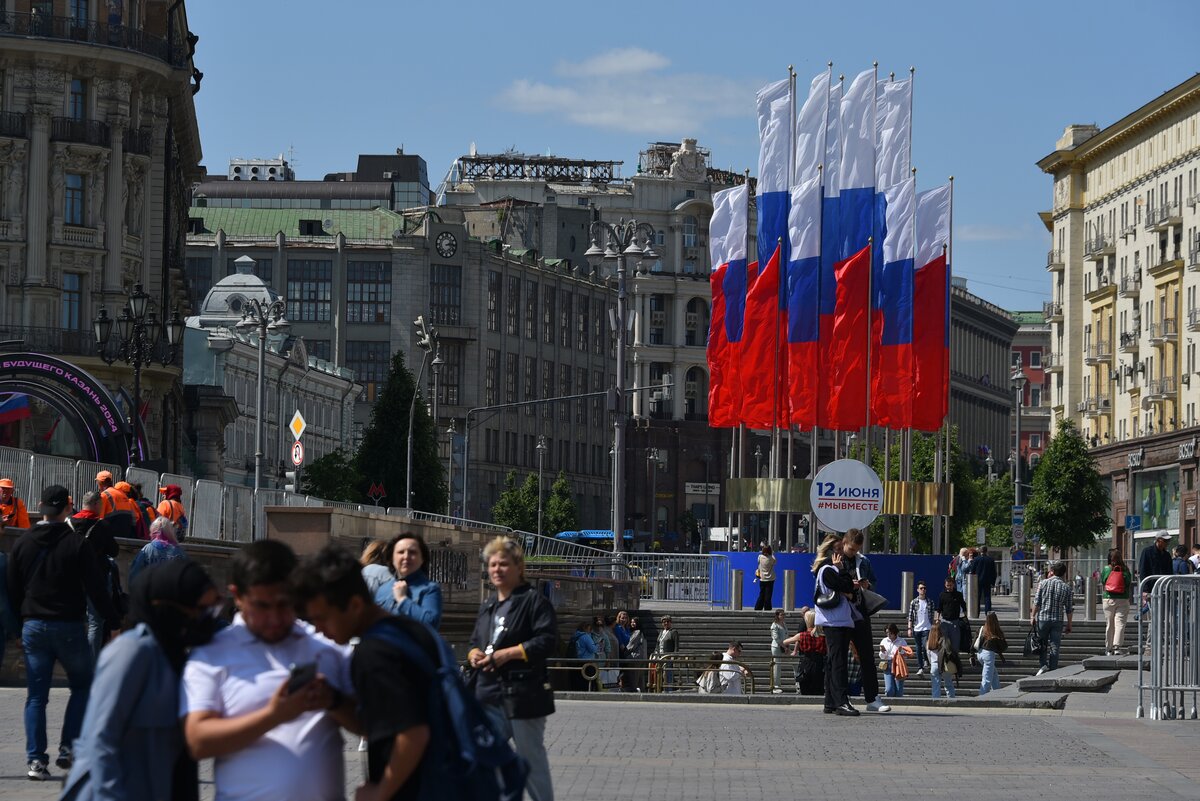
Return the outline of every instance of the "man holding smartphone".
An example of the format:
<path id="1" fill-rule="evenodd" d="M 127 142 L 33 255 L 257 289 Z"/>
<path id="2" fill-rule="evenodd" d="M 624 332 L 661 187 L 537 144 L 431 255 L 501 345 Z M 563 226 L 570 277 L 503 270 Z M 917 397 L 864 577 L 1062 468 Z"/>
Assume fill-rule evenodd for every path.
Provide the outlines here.
<path id="1" fill-rule="evenodd" d="M 352 696 L 347 652 L 297 621 L 288 582 L 297 560 L 289 546 L 276 540 L 261 540 L 244 547 L 233 557 L 231 590 L 239 610 L 232 625 L 219 632 L 209 644 L 193 650 L 183 672 L 180 704 L 186 742 L 194 759 L 215 758 L 216 801 L 263 801 L 286 798 L 290 801 L 327 801 L 344 798 L 343 743 L 339 727 L 358 731 Z"/>

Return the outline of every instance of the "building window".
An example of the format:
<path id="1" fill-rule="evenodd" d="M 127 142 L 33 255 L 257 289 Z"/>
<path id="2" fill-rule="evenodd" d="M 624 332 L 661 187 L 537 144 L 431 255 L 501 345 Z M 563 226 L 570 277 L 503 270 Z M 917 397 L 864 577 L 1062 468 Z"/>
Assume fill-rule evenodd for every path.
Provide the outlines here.
<path id="1" fill-rule="evenodd" d="M 1029 448 L 1036 450 L 1042 448 L 1041 433 L 1030 434 L 1029 443 Z"/>
<path id="2" fill-rule="evenodd" d="M 359 397 L 359 401 L 374 402 L 381 391 L 387 377 L 391 355 L 389 341 L 347 341 L 345 366 L 353 372 L 355 381 L 364 387 Z M 289 285 L 291 276 L 292 262 L 289 262 Z"/>
<path id="3" fill-rule="evenodd" d="M 1017 367 L 1021 366 L 1022 362 L 1022 356 L 1020 352 L 1015 350 L 1011 352 L 1011 363 L 1013 367 Z"/>
<path id="4" fill-rule="evenodd" d="M 205 257 L 187 257 L 185 261 L 185 273 L 188 283 L 189 298 L 193 308 L 199 308 L 213 284 L 212 265 L 212 259 Z"/>
<path id="5" fill-rule="evenodd" d="M 332 260 L 310 260 L 288 259 L 286 295 L 288 319 L 293 322 L 329 322 L 331 317 Z M 347 351 L 347 362 L 349 362 L 349 351 Z"/>
<path id="6" fill-rule="evenodd" d="M 388 323 L 390 319 L 391 279 L 391 264 L 385 261 L 351 261 L 347 266 L 347 321 L 351 323 Z"/>
<path id="7" fill-rule="evenodd" d="M 497 385 L 500 352 L 495 349 L 487 349 L 485 372 L 485 389 L 484 406 L 494 406 L 498 404 Z"/>
<path id="8" fill-rule="evenodd" d="M 432 264 L 431 269 L 430 291 L 431 295 L 430 304 L 433 323 L 445 325 L 460 325 L 462 312 L 462 267 L 457 265 Z"/>
<path id="9" fill-rule="evenodd" d="M 517 389 L 518 383 L 518 355 L 514 353 L 506 353 L 505 358 L 505 403 L 514 403 L 518 401 Z"/>
<path id="10" fill-rule="evenodd" d="M 582 395 L 587 393 L 588 387 L 588 372 L 586 368 L 577 368 L 575 394 Z M 575 401 L 575 423 L 581 425 L 586 425 L 587 421 L 587 404 L 585 399 L 581 398 Z"/>
<path id="11" fill-rule="evenodd" d="M 552 361 L 544 361 L 542 373 L 542 389 L 541 398 L 545 400 L 555 396 L 554 387 L 555 366 Z M 553 404 L 549 403 L 541 404 L 543 419 L 549 419 L 552 415 L 552 410 Z"/>
<path id="12" fill-rule="evenodd" d="M 536 336 L 537 311 L 538 297 L 538 285 L 532 281 L 526 281 L 526 287 L 524 329 L 524 334 L 525 338 L 532 341 Z"/>
<path id="13" fill-rule="evenodd" d="M 62 328 L 73 330 L 80 330 L 82 319 L 82 278 L 79 274 L 71 273 L 63 273 L 62 278 L 63 282 L 61 304 L 61 324 Z"/>
<path id="14" fill-rule="evenodd" d="M 488 271 L 487 330 L 493 332 L 499 332 L 499 310 L 502 299 L 502 291 L 501 274 L 497 271 Z"/>
<path id="15" fill-rule="evenodd" d="M 65 184 L 63 217 L 66 224 L 81 226 L 85 224 L 84 191 L 84 175 L 77 173 L 66 173 L 65 178 Z"/>
<path id="16" fill-rule="evenodd" d="M 570 395 L 571 391 L 572 369 L 570 365 L 560 364 L 559 381 L 559 395 L 563 397 Z M 562 422 L 569 422 L 569 403 L 565 402 L 559 402 L 558 405 L 560 411 L 559 418 Z"/>
<path id="17" fill-rule="evenodd" d="M 87 87 L 85 82 L 80 79 L 72 79 L 70 83 L 68 98 L 67 116 L 72 120 L 81 121 L 87 119 Z"/>
<path id="18" fill-rule="evenodd" d="M 1042 404 L 1042 388 L 1040 387 L 1032 386 L 1030 392 L 1030 407 L 1040 407 Z"/>
<path id="19" fill-rule="evenodd" d="M 305 339 L 305 346 L 310 356 L 325 361 L 331 361 L 331 344 L 330 340 L 309 340 Z"/>
<path id="20" fill-rule="evenodd" d="M 442 343 L 440 349 L 444 363 L 441 368 L 439 394 L 442 405 L 455 406 L 461 404 L 461 391 L 464 359 L 464 345 L 460 343 Z"/>
<path id="21" fill-rule="evenodd" d="M 537 399 L 537 358 L 530 356 L 526 356 L 524 360 L 524 400 L 529 401 Z M 534 404 L 529 404 L 526 408 L 526 416 L 532 416 L 536 413 L 536 408 Z"/>
<path id="22" fill-rule="evenodd" d="M 570 291 L 562 290 L 562 303 L 560 325 L 560 346 L 568 350 L 571 346 L 571 326 L 573 314 L 572 311 L 573 300 Z"/>
<path id="23" fill-rule="evenodd" d="M 686 215 L 683 219 L 683 247 L 698 247 L 698 221 L 696 217 L 692 215 Z"/>
<path id="24" fill-rule="evenodd" d="M 547 285 L 543 287 L 543 342 L 547 344 L 554 344 L 555 303 L 557 290 L 553 286 Z"/>
<path id="25" fill-rule="evenodd" d="M 579 312 L 576 317 L 577 329 L 577 349 L 581 352 L 587 353 L 588 349 L 588 337 L 590 314 L 590 302 L 587 297 L 581 295 L 579 299 Z"/>
<path id="26" fill-rule="evenodd" d="M 255 258 L 252 273 L 264 281 L 268 285 L 272 284 L 273 278 L 273 259 L 269 258 Z M 226 276 L 237 273 L 236 258 L 228 258 L 227 265 Z"/>
<path id="27" fill-rule="evenodd" d="M 507 290 L 508 294 L 506 310 L 506 334 L 515 336 L 519 334 L 520 328 L 520 306 L 521 278 L 517 276 L 509 276 L 507 284 Z"/>
<path id="28" fill-rule="evenodd" d="M 70 0 L 70 13 L 73 24 L 77 27 L 86 27 L 89 21 L 88 6 L 89 8 L 89 0 Z"/>
<path id="29" fill-rule="evenodd" d="M 1040 350 L 1031 350 L 1029 356 L 1029 364 L 1030 368 L 1041 369 L 1041 360 L 1042 354 Z"/>
<path id="30" fill-rule="evenodd" d="M 597 355 L 602 355 L 604 351 L 604 338 L 603 333 L 605 324 L 604 319 L 604 303 L 602 299 L 596 298 L 594 304 L 594 310 L 592 322 L 592 352 Z"/>

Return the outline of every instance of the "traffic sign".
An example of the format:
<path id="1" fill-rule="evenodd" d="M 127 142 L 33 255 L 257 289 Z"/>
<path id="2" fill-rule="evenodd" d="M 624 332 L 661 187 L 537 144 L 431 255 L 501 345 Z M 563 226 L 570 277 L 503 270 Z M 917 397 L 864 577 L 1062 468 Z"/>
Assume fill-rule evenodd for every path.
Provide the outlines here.
<path id="1" fill-rule="evenodd" d="M 1025 541 L 1025 534 L 1023 525 L 1013 525 L 1011 531 L 1012 539 L 1015 545 L 1023 545 Z"/>
<path id="2" fill-rule="evenodd" d="M 298 438 L 293 444 L 291 451 L 291 459 L 294 465 L 298 467 L 304 462 L 304 448 L 302 443 Z"/>
<path id="3" fill-rule="evenodd" d="M 828 464 L 819 471 L 812 483 L 810 494 L 811 507 L 819 523 L 834 531 L 844 532 L 852 528 L 865 528 L 877 518 L 882 510 L 883 486 L 879 477 L 871 468 L 859 461 L 851 459 L 841 459 Z"/>
<path id="4" fill-rule="evenodd" d="M 295 440 L 299 440 L 306 428 L 306 422 L 298 409 L 297 409 L 288 426 L 289 429 L 293 435 Z"/>
<path id="5" fill-rule="evenodd" d="M 1142 528 L 1142 519 L 1140 515 L 1127 515 L 1125 518 L 1125 529 L 1129 532 L 1139 532 Z"/>
<path id="6" fill-rule="evenodd" d="M 986 534 L 987 532 L 986 527 L 980 527 L 976 528 L 976 541 L 978 545 L 984 545 L 986 542 Z"/>
<path id="7" fill-rule="evenodd" d="M 1012 526 L 1019 526 L 1023 525 L 1024 520 L 1025 506 L 1023 505 L 1013 505 L 1011 508 Z"/>

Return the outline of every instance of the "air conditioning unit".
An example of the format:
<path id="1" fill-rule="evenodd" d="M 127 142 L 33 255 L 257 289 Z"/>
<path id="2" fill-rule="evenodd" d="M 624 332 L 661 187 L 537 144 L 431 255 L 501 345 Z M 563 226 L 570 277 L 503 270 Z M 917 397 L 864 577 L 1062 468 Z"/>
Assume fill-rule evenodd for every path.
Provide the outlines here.
<path id="1" fill-rule="evenodd" d="M 1186 387 L 1190 387 L 1191 379 L 1191 375 L 1186 373 L 1181 376 L 1182 385 Z"/>
<path id="2" fill-rule="evenodd" d="M 695 328 L 698 324 L 698 313 L 685 313 L 685 323 L 687 328 Z"/>
<path id="3" fill-rule="evenodd" d="M 666 323 L 666 311 L 655 311 L 651 313 L 651 326 L 658 328 L 665 327 Z"/>

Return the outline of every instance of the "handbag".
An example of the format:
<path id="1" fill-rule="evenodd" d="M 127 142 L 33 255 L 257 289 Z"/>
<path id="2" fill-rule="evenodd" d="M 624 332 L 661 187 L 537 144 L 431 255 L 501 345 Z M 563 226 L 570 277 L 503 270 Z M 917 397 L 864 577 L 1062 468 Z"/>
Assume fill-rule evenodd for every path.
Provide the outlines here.
<path id="1" fill-rule="evenodd" d="M 833 590 L 827 589 L 822 593 L 823 583 L 818 575 L 814 589 L 814 604 L 817 608 L 828 611 L 837 608 L 842 601 L 839 593 Z"/>
<path id="2" fill-rule="evenodd" d="M 888 602 L 887 598 L 869 589 L 860 589 L 861 596 L 859 605 L 860 609 L 865 616 L 870 616 L 881 610 L 887 606 Z"/>
<path id="3" fill-rule="evenodd" d="M 1036 654 L 1040 654 L 1042 649 L 1042 644 L 1036 628 L 1030 628 L 1025 640 L 1023 652 L 1024 656 L 1028 657 Z"/>

